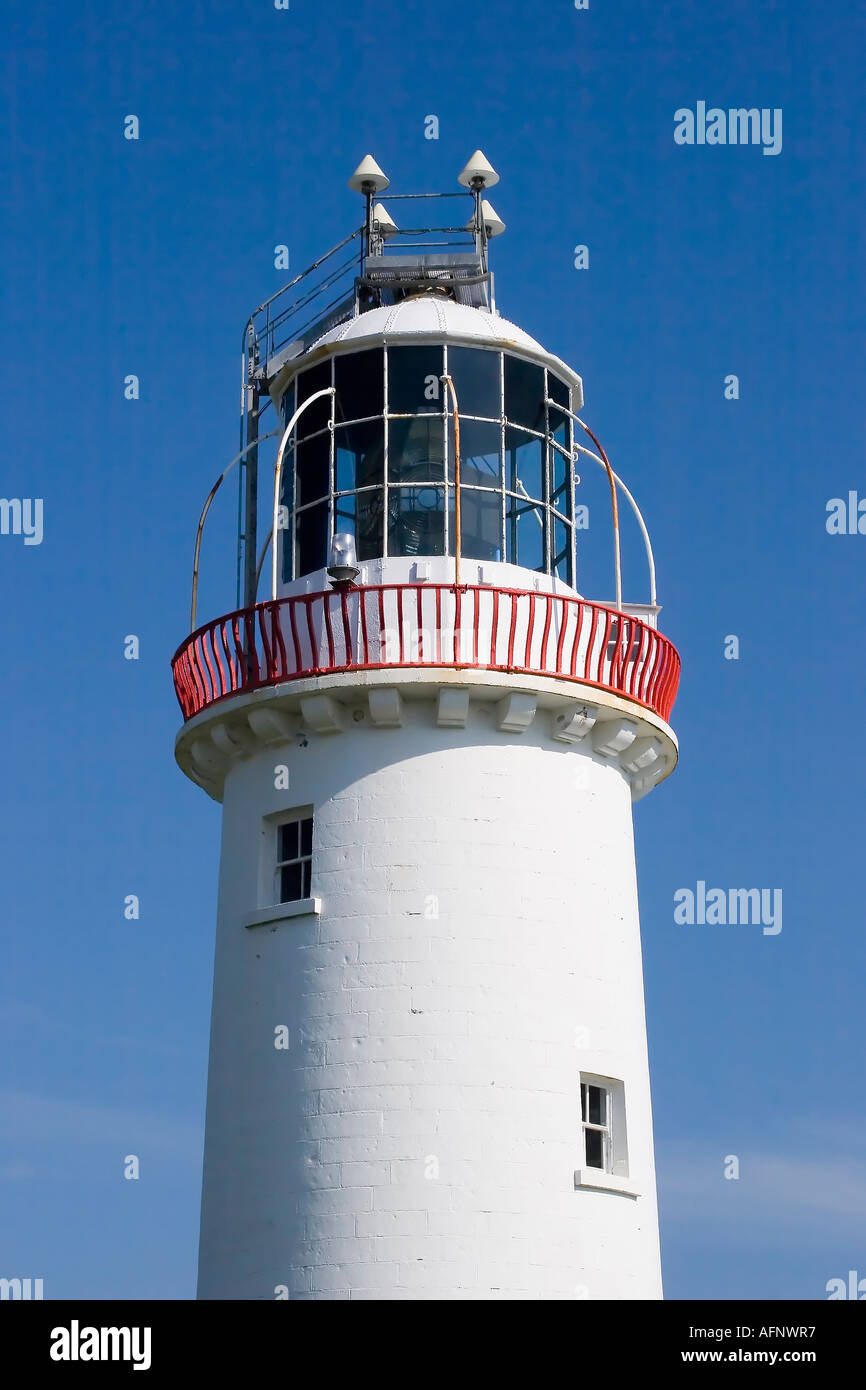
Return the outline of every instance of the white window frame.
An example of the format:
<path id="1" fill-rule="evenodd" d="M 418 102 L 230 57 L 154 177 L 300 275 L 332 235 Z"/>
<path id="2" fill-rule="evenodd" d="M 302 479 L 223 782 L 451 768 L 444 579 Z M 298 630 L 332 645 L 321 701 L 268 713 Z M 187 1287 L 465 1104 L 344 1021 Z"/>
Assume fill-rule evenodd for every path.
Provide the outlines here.
<path id="1" fill-rule="evenodd" d="M 313 895 L 313 862 L 315 858 L 315 808 L 309 804 L 286 809 L 264 817 L 261 824 L 261 851 L 259 869 L 258 908 L 243 917 L 245 927 L 255 927 L 274 924 L 286 919 L 322 913 L 321 899 Z M 279 860 L 280 828 L 285 825 L 299 823 L 308 819 L 313 820 L 313 842 L 310 855 L 299 855 L 299 859 Z M 280 901 L 280 870 L 285 864 L 310 862 L 310 897 Z"/>
<path id="2" fill-rule="evenodd" d="M 581 1075 L 580 1089 L 581 1105 L 581 1117 L 584 1151 L 584 1167 L 597 1167 L 597 1171 L 613 1172 L 613 1146 L 611 1128 L 612 1095 L 609 1087 L 598 1080 Z M 583 1117 L 584 1089 L 587 1094 L 587 1110 L 589 1087 L 599 1090 L 603 1098 L 603 1112 L 604 1118 L 602 1123 L 595 1123 Z M 588 1163 L 586 1140 L 587 1131 L 600 1133 L 602 1137 L 602 1163 L 600 1167 Z"/>
<path id="3" fill-rule="evenodd" d="M 313 836 L 315 827 L 315 820 L 312 808 L 303 808 L 281 815 L 274 823 L 273 846 L 273 902 L 281 905 L 309 899 L 312 893 Z M 309 854 L 299 853 L 297 857 L 283 860 L 279 859 L 281 830 L 288 825 L 301 825 L 308 820 L 311 824 L 311 844 Z M 281 883 L 282 869 L 296 864 L 302 865 L 309 864 L 309 873 L 310 883 L 308 893 L 297 898 L 283 899 Z M 302 886 L 304 877 L 303 866 L 301 870 Z M 299 851 L 302 849 L 299 832 Z"/>
<path id="4" fill-rule="evenodd" d="M 595 1073 L 581 1072 L 578 1079 L 578 1111 L 580 1122 L 580 1157 L 582 1166 L 575 1172 L 575 1187 L 616 1192 L 636 1198 L 639 1194 L 629 1168 L 624 1083 L 619 1079 Z M 604 1125 L 583 1118 L 583 1096 L 582 1089 L 584 1085 L 598 1087 L 604 1094 Z M 604 1168 L 590 1167 L 586 1160 L 586 1145 L 585 1134 L 588 1129 L 603 1134 Z"/>

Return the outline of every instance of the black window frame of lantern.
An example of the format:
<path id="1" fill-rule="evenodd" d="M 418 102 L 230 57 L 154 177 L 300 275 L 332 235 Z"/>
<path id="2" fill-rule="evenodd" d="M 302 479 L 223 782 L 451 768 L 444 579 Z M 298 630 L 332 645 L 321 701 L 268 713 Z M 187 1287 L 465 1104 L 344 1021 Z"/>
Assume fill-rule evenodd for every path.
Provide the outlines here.
<path id="1" fill-rule="evenodd" d="M 286 388 L 280 406 L 285 427 L 297 404 L 315 389 L 344 382 L 353 358 L 365 358 L 363 398 L 382 402 L 380 411 L 353 419 L 345 419 L 339 394 L 321 400 L 300 421 L 284 458 L 281 502 L 288 510 L 288 525 L 280 528 L 281 557 L 280 572 L 285 583 L 315 571 L 300 567 L 317 559 L 326 567 L 330 540 L 336 530 L 355 528 L 360 511 L 367 517 L 366 537 L 358 543 L 359 561 L 389 556 L 394 506 L 406 499 L 406 489 L 423 485 L 441 490 L 443 527 L 441 548 L 423 553 L 453 555 L 454 507 L 453 411 L 447 384 L 441 379 L 452 367 L 461 425 L 461 465 L 466 461 L 467 475 L 461 474 L 461 496 L 468 516 L 475 506 L 481 521 L 473 555 L 464 524 L 462 559 L 483 561 L 498 558 L 520 563 L 519 538 L 515 557 L 513 541 L 525 513 L 541 519 L 541 555 L 533 544 L 531 557 L 540 562 L 526 567 L 576 586 L 574 499 L 573 423 L 569 415 L 544 404 L 546 398 L 571 410 L 572 388 L 549 367 L 503 348 L 433 342 L 399 344 L 337 353 L 299 371 Z M 435 457 L 423 481 L 419 473 L 392 477 L 390 454 L 392 436 L 412 434 L 412 419 L 442 422 L 442 459 Z M 381 425 L 381 469 L 374 463 L 362 486 L 342 487 L 337 453 L 340 440 L 375 424 Z M 509 462 L 509 445 L 519 439 L 523 445 L 540 442 L 541 463 L 533 463 L 531 487 L 543 495 L 529 497 L 513 483 L 522 481 Z M 413 354 L 422 377 L 417 410 L 404 411 L 391 408 L 410 401 L 406 374 L 397 371 L 397 353 Z M 473 456 L 464 452 L 474 434 L 482 441 L 488 426 L 493 440 L 498 429 L 498 475 L 469 465 L 469 458 L 495 459 L 492 449 Z M 310 476 L 326 491 L 304 495 L 304 449 L 312 458 L 328 435 L 328 464 L 321 458 Z M 490 390 L 496 373 L 469 354 L 498 359 L 499 416 L 479 415 L 473 409 L 496 394 Z M 497 495 L 501 507 L 498 547 L 484 531 L 486 504 L 476 493 Z M 380 399 L 375 385 L 376 358 L 381 361 L 383 391 Z M 400 396 L 392 402 L 392 384 L 401 379 Z M 433 398 L 433 380 L 440 382 L 438 399 Z M 377 556 L 369 553 L 378 538 L 381 547 Z M 517 383 L 510 403 L 507 382 Z M 413 551 L 404 549 L 395 553 L 413 559 Z M 466 407 L 461 399 L 461 376 L 465 387 Z M 529 428 L 529 418 L 544 428 Z M 472 365 L 480 369 L 472 382 Z"/>

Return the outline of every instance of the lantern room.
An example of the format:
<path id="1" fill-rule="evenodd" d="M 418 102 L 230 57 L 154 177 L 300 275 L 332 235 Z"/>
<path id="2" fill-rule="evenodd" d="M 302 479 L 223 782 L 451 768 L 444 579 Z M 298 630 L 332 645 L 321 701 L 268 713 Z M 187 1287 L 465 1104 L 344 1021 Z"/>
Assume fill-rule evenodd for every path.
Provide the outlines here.
<path id="1" fill-rule="evenodd" d="M 353 535 L 358 563 L 379 559 L 452 556 L 456 554 L 459 470 L 460 553 L 467 560 L 505 562 L 575 585 L 573 425 L 571 415 L 582 403 L 581 379 L 516 326 L 485 309 L 457 303 L 442 290 L 409 295 L 398 304 L 370 310 L 327 332 L 300 360 L 281 373 L 269 390 L 285 427 L 300 410 L 282 465 L 279 575 L 284 586 L 327 566 L 334 535 Z"/>

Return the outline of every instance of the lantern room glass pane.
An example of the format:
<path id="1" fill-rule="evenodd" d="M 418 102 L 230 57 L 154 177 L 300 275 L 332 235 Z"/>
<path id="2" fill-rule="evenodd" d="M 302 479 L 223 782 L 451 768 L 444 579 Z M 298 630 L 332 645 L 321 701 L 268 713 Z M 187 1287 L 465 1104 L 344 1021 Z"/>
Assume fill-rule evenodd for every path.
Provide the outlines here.
<path id="1" fill-rule="evenodd" d="M 550 461 L 550 502 L 555 509 L 564 515 L 571 517 L 571 490 L 569 484 L 570 469 L 567 458 L 555 448 L 549 447 Z"/>
<path id="2" fill-rule="evenodd" d="M 444 554 L 444 487 L 417 486 L 413 487 L 388 487 L 388 554 L 398 556 L 436 556 Z"/>
<path id="3" fill-rule="evenodd" d="M 294 506 L 293 498 L 294 492 L 294 480 L 293 476 L 294 462 L 292 455 L 287 455 L 284 459 L 284 464 L 281 475 L 280 498 L 280 506 L 286 510 L 278 514 L 278 532 L 280 552 L 280 570 L 282 581 L 287 582 L 292 579 L 293 558 L 292 533 Z"/>
<path id="4" fill-rule="evenodd" d="M 506 354 L 504 363 L 505 415 L 509 422 L 529 429 L 543 432 L 546 427 L 546 411 L 544 406 L 545 374 L 542 367 Z"/>
<path id="5" fill-rule="evenodd" d="M 388 412 L 394 414 L 442 413 L 443 384 L 440 379 L 444 371 L 442 346 L 429 346 L 388 348 Z"/>
<path id="6" fill-rule="evenodd" d="M 362 352 L 336 356 L 334 360 L 335 416 L 336 422 L 357 420 L 382 414 L 384 409 L 384 354 L 381 348 Z"/>
<path id="7" fill-rule="evenodd" d="M 340 492 L 383 482 L 384 428 L 380 419 L 348 426 L 339 426 L 334 430 L 335 453 L 335 490 Z"/>
<path id="8" fill-rule="evenodd" d="M 330 432 L 325 432 L 312 439 L 299 443 L 296 448 L 296 490 L 295 505 L 302 506 L 327 496 L 329 491 L 330 446 Z"/>
<path id="9" fill-rule="evenodd" d="M 381 557 L 384 553 L 383 540 L 383 489 L 375 488 L 368 491 L 338 497 L 335 502 L 335 532 L 345 532 L 355 535 L 357 556 L 360 562 Z"/>
<path id="10" fill-rule="evenodd" d="M 327 563 L 328 547 L 328 506 L 326 501 L 297 513 L 296 523 L 297 575 L 303 575 L 324 567 Z"/>
<path id="11" fill-rule="evenodd" d="M 323 396 L 304 411 L 297 424 L 296 430 L 297 438 L 303 439 L 327 427 L 331 418 L 331 397 Z M 331 386 L 331 359 L 328 360 L 300 374 L 297 380 L 297 402 L 299 406 L 318 391 Z"/>
<path id="12" fill-rule="evenodd" d="M 466 420 L 460 418 L 461 484 L 469 486 L 501 487 L 501 428 L 499 424 L 484 421 Z M 452 416 L 449 420 L 449 481 L 454 483 L 454 424 Z"/>
<path id="13" fill-rule="evenodd" d="M 284 393 L 281 399 L 281 411 L 283 426 L 287 426 L 289 421 L 294 413 L 295 409 L 296 386 L 293 380 Z"/>
<path id="14" fill-rule="evenodd" d="M 449 346 L 447 355 L 448 371 L 454 383 L 460 416 L 479 416 L 497 420 L 501 418 L 501 358 L 498 352 Z M 451 405 L 449 392 L 449 410 Z"/>
<path id="15" fill-rule="evenodd" d="M 463 557 L 480 560 L 497 561 L 502 560 L 502 521 L 501 494 L 497 491 L 485 491 L 461 486 L 461 549 Z M 453 550 L 453 539 L 455 532 L 453 506 L 452 508 L 451 530 Z"/>
<path id="16" fill-rule="evenodd" d="M 389 420 L 388 447 L 388 483 L 411 482 L 442 482 L 444 478 L 444 422 L 442 417 L 421 416 L 410 419 Z"/>
<path id="17" fill-rule="evenodd" d="M 565 583 L 570 583 L 570 555 L 571 527 L 554 516 L 552 520 L 552 535 L 551 546 L 552 552 L 551 563 L 552 573 Z"/>
<path id="18" fill-rule="evenodd" d="M 512 496 L 506 496 L 506 561 L 533 570 L 545 572 L 544 528 L 546 509 Z"/>
<path id="19" fill-rule="evenodd" d="M 548 387 L 548 395 L 551 400 L 557 402 L 566 409 L 570 409 L 570 392 L 568 386 L 548 371 L 547 377 Z M 559 432 L 567 423 L 568 417 L 562 412 L 551 406 L 549 410 L 549 429 L 559 438 Z M 559 440 L 565 446 L 565 438 Z"/>
<path id="20" fill-rule="evenodd" d="M 506 467 L 505 472 L 506 489 L 537 501 L 545 501 L 543 481 L 544 441 L 510 426 L 505 430 Z"/>

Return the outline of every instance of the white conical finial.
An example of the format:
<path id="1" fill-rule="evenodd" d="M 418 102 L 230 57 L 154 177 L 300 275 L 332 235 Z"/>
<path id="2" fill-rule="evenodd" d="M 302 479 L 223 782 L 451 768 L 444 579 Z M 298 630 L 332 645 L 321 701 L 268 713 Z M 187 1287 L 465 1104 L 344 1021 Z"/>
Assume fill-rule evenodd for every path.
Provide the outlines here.
<path id="1" fill-rule="evenodd" d="M 371 155 L 367 155 L 361 162 L 348 182 L 348 186 L 354 191 L 365 193 L 370 192 L 381 192 L 389 186 L 390 181 L 376 161 Z"/>
<path id="2" fill-rule="evenodd" d="M 374 231 L 384 238 L 392 236 L 399 230 L 396 224 L 382 204 L 377 202 L 373 208 L 372 219 Z"/>
<path id="3" fill-rule="evenodd" d="M 458 181 L 461 185 L 471 188 L 490 188 L 499 182 L 499 176 L 487 160 L 481 150 L 476 150 L 458 177 Z"/>
<path id="4" fill-rule="evenodd" d="M 482 199 L 481 206 L 481 212 L 486 234 L 488 240 L 499 235 L 506 230 L 506 224 L 501 220 L 490 202 Z M 465 231 L 475 231 L 475 222 L 473 217 L 466 225 Z"/>

